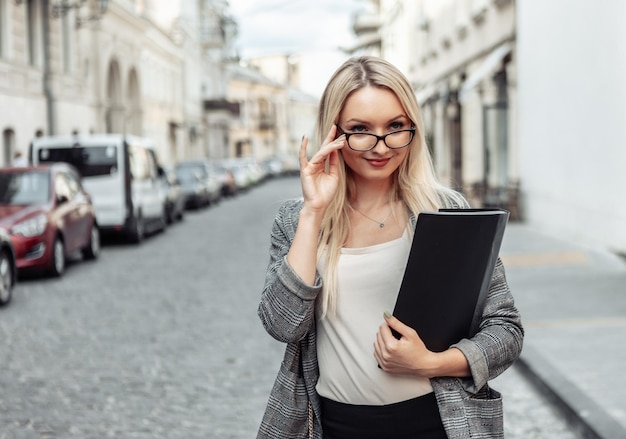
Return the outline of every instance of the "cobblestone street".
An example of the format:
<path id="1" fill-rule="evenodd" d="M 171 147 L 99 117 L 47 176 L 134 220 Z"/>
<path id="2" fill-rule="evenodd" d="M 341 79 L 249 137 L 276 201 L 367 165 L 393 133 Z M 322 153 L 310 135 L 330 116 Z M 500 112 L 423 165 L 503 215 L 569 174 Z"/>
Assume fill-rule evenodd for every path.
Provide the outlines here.
<path id="1" fill-rule="evenodd" d="M 287 178 L 268 182 L 236 198 L 225 200 L 209 209 L 188 213 L 184 221 L 136 246 L 113 243 L 106 244 L 98 262 L 71 265 L 63 279 L 25 279 L 18 284 L 12 305 L 0 311 L 0 365 L 0 439 L 80 438 L 159 439 L 254 438 L 284 348 L 265 333 L 256 314 L 268 253 L 269 233 L 273 217 L 282 199 L 299 195 L 299 180 Z M 492 383 L 504 395 L 507 438 L 569 439 L 577 437 L 518 371 L 511 369 Z"/>

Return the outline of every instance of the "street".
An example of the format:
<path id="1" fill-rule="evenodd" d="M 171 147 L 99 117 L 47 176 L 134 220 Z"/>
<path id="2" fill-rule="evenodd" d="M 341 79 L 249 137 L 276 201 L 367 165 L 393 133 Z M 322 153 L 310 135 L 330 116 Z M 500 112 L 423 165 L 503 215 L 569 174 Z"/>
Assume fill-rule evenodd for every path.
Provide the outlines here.
<path id="1" fill-rule="evenodd" d="M 256 313 L 268 257 L 269 234 L 275 212 L 283 199 L 300 195 L 298 178 L 270 180 L 246 193 L 205 210 L 187 212 L 185 219 L 137 246 L 106 242 L 99 260 L 71 265 L 62 279 L 22 279 L 15 290 L 14 302 L 0 312 L 0 439 L 79 438 L 83 439 L 120 438 L 171 439 L 254 438 L 285 347 L 264 332 Z M 492 383 L 504 396 L 506 438 L 572 439 L 578 437 L 514 367 Z"/>

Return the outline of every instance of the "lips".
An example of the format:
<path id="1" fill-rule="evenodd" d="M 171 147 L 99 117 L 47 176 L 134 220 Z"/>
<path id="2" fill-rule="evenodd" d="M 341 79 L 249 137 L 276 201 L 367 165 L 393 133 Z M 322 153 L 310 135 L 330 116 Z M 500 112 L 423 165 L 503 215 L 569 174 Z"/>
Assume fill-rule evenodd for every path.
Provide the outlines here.
<path id="1" fill-rule="evenodd" d="M 388 158 L 384 158 L 379 159 L 366 159 L 370 165 L 374 166 L 375 167 L 383 167 L 391 160 Z"/>

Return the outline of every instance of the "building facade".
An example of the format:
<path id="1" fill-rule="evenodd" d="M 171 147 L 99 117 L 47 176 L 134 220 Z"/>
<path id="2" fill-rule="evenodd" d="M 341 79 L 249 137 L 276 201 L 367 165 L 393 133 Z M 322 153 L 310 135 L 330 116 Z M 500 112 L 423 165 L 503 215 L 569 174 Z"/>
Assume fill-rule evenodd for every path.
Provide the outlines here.
<path id="1" fill-rule="evenodd" d="M 283 140 L 275 146 L 275 155 L 283 157 L 285 161 L 292 162 L 291 167 L 295 167 L 294 160 L 298 155 L 303 135 L 307 135 L 309 139 L 313 138 L 319 103 L 319 99 L 301 91 L 301 60 L 299 56 L 288 54 L 286 55 L 269 55 L 248 60 L 251 66 L 256 69 L 264 76 L 286 87 L 286 93 L 281 96 L 286 100 L 283 104 L 287 109 L 285 133 L 279 137 Z"/>
<path id="2" fill-rule="evenodd" d="M 557 0 L 538 2 L 517 0 L 517 43 L 519 98 L 519 163 L 524 215 L 528 222 L 542 229 L 593 247 L 599 246 L 626 256 L 626 205 L 622 202 L 626 185 L 626 83 L 626 39 L 623 32 L 626 27 L 626 2 L 603 0 L 597 2 Z"/>
<path id="3" fill-rule="evenodd" d="M 382 56 L 398 65 L 410 78 L 423 111 L 427 139 L 440 177 L 448 184 L 462 190 L 474 206 L 500 206 L 511 210 L 511 219 L 523 219 L 532 225 L 568 239 L 574 239 L 626 254 L 626 207 L 616 201 L 626 178 L 621 168 L 626 161 L 623 145 L 626 140 L 626 90 L 623 79 L 626 69 L 626 40 L 622 35 L 626 22 L 626 3 L 603 1 L 591 3 L 584 0 L 539 2 L 521 0 L 372 0 L 366 17 L 355 17 L 354 30 L 362 42 L 351 53 L 369 53 Z M 379 17 L 372 19 L 372 10 Z"/>
<path id="4" fill-rule="evenodd" d="M 412 79 L 424 114 L 426 133 L 440 176 L 449 184 L 462 191 L 475 205 L 507 207 L 515 220 L 519 216 L 518 195 L 519 181 L 516 138 L 517 100 L 515 46 L 515 6 L 513 1 L 489 1 L 485 0 L 430 2 L 425 0 L 411 9 L 417 16 L 417 27 L 414 65 L 410 66 Z"/>
<path id="5" fill-rule="evenodd" d="M 226 99 L 226 86 L 222 68 L 232 34 L 232 21 L 228 16 L 227 3 L 221 0 L 159 2 L 155 0 L 122 0 L 74 2 L 55 0 L 0 0 L 0 129 L 3 133 L 0 165 L 8 165 L 16 152 L 27 153 L 29 143 L 36 136 L 60 134 L 113 132 L 141 135 L 152 139 L 165 165 L 182 159 L 223 154 L 228 142 L 228 126 L 212 108 L 205 109 L 204 100 Z"/>

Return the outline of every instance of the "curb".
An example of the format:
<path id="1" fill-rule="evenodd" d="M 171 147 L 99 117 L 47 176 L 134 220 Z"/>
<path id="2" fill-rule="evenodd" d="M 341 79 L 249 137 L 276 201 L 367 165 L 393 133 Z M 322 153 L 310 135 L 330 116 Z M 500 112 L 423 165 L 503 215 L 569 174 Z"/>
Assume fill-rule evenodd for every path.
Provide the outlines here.
<path id="1" fill-rule="evenodd" d="M 522 374 L 554 405 L 582 438 L 587 439 L 605 439 L 626 438 L 626 429 L 614 419 L 594 401 L 580 390 L 575 384 L 570 381 L 560 372 L 551 365 L 544 357 L 531 347 L 525 344 L 522 353 L 515 365 Z"/>

